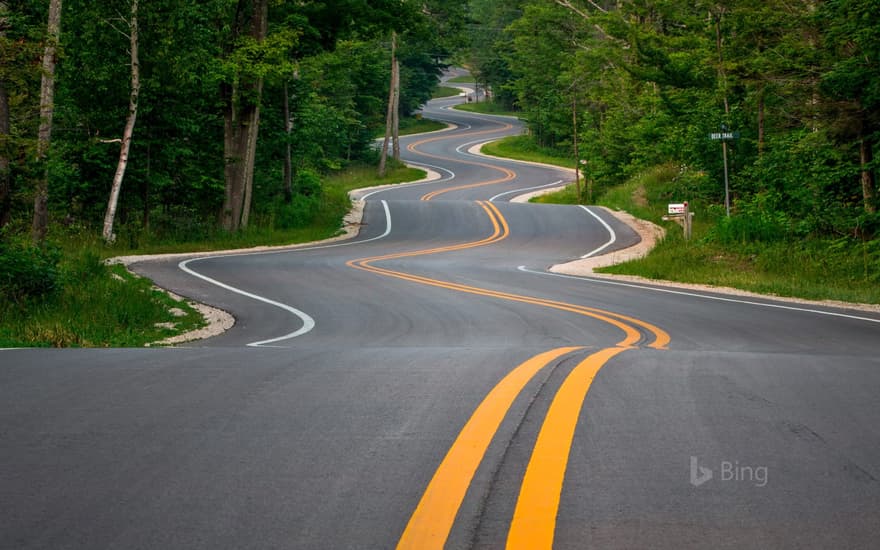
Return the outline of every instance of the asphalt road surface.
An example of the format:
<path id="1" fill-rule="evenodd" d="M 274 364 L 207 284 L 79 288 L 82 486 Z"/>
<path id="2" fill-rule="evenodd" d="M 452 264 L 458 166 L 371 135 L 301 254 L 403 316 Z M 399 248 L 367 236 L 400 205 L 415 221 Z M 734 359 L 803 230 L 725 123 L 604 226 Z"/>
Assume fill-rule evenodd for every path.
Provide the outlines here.
<path id="1" fill-rule="evenodd" d="M 517 121 L 448 111 L 455 99 L 431 102 L 427 115 L 457 124 L 455 130 L 404 139 L 405 158 L 441 173 L 440 181 L 385 190 L 368 196 L 363 229 L 356 239 L 335 245 L 291 251 L 136 264 L 134 268 L 174 291 L 231 311 L 238 323 L 223 335 L 174 349 L 0 350 L 0 549 L 16 549 L 470 548 L 872 548 L 880 536 L 880 315 L 548 274 L 547 266 L 600 250 L 605 254 L 638 241 L 633 232 L 599 209 L 508 203 L 515 191 L 549 185 L 566 177 L 555 170 L 481 158 L 466 152 L 474 143 L 521 131 Z"/>

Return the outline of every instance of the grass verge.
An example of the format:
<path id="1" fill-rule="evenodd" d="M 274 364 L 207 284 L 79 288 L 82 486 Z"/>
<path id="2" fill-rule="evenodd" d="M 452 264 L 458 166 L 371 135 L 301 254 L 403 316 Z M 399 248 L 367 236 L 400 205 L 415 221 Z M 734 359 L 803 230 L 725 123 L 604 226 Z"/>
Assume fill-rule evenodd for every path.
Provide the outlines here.
<path id="1" fill-rule="evenodd" d="M 500 115 L 518 117 L 522 115 L 522 113 L 508 110 L 500 105 L 490 101 L 489 102 L 483 101 L 484 102 L 458 104 L 454 108 L 462 111 L 493 115 Z"/>
<path id="2" fill-rule="evenodd" d="M 481 150 L 486 154 L 506 158 L 543 163 L 573 169 L 574 163 L 573 157 L 562 156 L 557 150 L 541 147 L 535 144 L 531 137 L 526 135 L 518 135 L 505 138 L 485 144 Z"/>
<path id="3" fill-rule="evenodd" d="M 186 302 L 177 302 L 164 292 L 154 288 L 150 281 L 133 275 L 120 266 L 106 266 L 94 251 L 87 250 L 77 254 L 63 257 L 58 267 L 61 283 L 53 293 L 20 301 L 0 300 L 0 347 L 137 347 L 204 326 L 202 316 Z"/>
<path id="4" fill-rule="evenodd" d="M 146 233 L 128 234 L 120 229 L 120 239 L 112 246 L 103 245 L 96 228 L 78 229 L 52 226 L 47 249 L 34 249 L 25 244 L 28 236 L 0 236 L 0 347 L 139 347 L 204 326 L 202 316 L 185 302 L 176 302 L 165 293 L 154 289 L 150 281 L 133 275 L 120 266 L 106 266 L 103 261 L 107 257 L 123 255 L 222 250 L 264 245 L 281 245 L 315 241 L 339 234 L 343 216 L 350 210 L 349 191 L 358 188 L 417 180 L 425 176 L 424 171 L 392 163 L 385 178 L 378 178 L 374 165 L 356 165 L 324 177 L 322 183 L 322 198 L 304 225 L 288 229 L 277 229 L 272 215 L 264 215 L 248 229 L 235 234 L 219 231 L 212 222 L 209 228 L 198 227 L 198 238 L 185 238 L 185 232 L 163 237 Z"/>
<path id="5" fill-rule="evenodd" d="M 740 226 L 754 227 L 754 220 L 735 216 L 727 220 L 721 206 L 699 198 L 699 174 L 684 173 L 675 165 L 667 164 L 644 171 L 622 184 L 602 190 L 595 203 L 617 210 L 622 210 L 665 227 L 668 236 L 645 258 L 597 270 L 604 273 L 632 275 L 668 281 L 730 287 L 764 294 L 818 300 L 837 300 L 846 302 L 880 304 L 880 240 L 862 241 L 850 238 L 798 238 L 778 232 L 767 232 L 758 238 L 746 238 Z M 499 156 L 570 167 L 572 161 L 536 147 L 528 136 L 518 136 L 489 144 L 482 151 Z M 693 238 L 685 242 L 681 227 L 673 222 L 662 221 L 668 203 L 690 199 L 694 213 Z M 533 202 L 560 204 L 577 203 L 573 184 L 558 192 L 534 198 Z"/>
<path id="6" fill-rule="evenodd" d="M 434 91 L 432 95 L 432 99 L 436 99 L 459 96 L 462 92 L 460 89 L 452 87 L 442 86 L 437 86 Z"/>
<path id="7" fill-rule="evenodd" d="M 407 117 L 400 120 L 399 131 L 399 135 L 403 136 L 429 132 L 445 129 L 447 125 L 438 121 L 424 118 L 418 115 L 410 117 Z M 384 138 L 384 127 L 378 130 L 374 136 L 377 139 Z"/>

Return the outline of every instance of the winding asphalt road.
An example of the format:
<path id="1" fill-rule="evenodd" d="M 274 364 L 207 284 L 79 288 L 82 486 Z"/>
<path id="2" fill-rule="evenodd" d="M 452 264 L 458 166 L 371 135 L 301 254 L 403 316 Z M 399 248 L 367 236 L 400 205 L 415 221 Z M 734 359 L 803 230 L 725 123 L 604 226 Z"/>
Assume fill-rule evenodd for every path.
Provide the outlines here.
<path id="1" fill-rule="evenodd" d="M 307 249 L 135 264 L 134 268 L 170 289 L 235 313 L 237 324 L 223 335 L 175 349 L 0 350 L 0 549 L 61 548 L 453 548 L 875 548 L 880 530 L 880 315 L 860 312 L 548 274 L 547 266 L 592 253 L 607 253 L 638 241 L 636 234 L 600 209 L 509 203 L 518 190 L 549 185 L 566 177 L 555 170 L 477 157 L 466 151 L 477 142 L 520 131 L 517 121 L 449 111 L 449 100 L 431 102 L 427 116 L 455 123 L 457 129 L 405 139 L 406 157 L 440 172 L 441 180 L 369 194 L 362 231 L 355 240 Z"/>

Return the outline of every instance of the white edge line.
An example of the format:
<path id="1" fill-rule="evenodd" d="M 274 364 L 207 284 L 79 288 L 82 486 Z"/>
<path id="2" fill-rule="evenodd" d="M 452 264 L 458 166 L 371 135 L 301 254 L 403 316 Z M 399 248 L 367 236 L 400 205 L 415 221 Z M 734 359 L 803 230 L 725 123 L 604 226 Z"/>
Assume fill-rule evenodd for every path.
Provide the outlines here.
<path id="1" fill-rule="evenodd" d="M 584 210 L 595 218 L 606 228 L 610 235 L 610 240 L 598 248 L 582 256 L 581 259 L 585 259 L 597 254 L 609 246 L 616 242 L 617 237 L 616 234 L 609 224 L 605 222 L 602 218 L 585 206 L 578 205 Z"/>
<path id="2" fill-rule="evenodd" d="M 291 306 L 245 291 L 201 274 L 187 266 L 191 262 L 235 256 L 266 255 L 287 252 L 295 252 L 331 248 L 356 244 L 361 244 L 381 239 L 389 235 L 391 231 L 391 220 L 390 211 L 387 201 L 381 201 L 386 217 L 386 228 L 383 234 L 366 240 L 349 242 L 283 251 L 270 251 L 240 254 L 227 254 L 196 258 L 182 261 L 177 265 L 180 269 L 190 275 L 237 294 L 277 307 L 290 313 L 301 319 L 303 324 L 299 329 L 284 336 L 255 342 L 247 344 L 248 347 L 258 347 L 294 338 L 305 334 L 313 330 L 316 324 L 313 318 L 305 312 Z"/>
<path id="3" fill-rule="evenodd" d="M 560 185 L 564 180 L 558 180 L 558 181 L 548 184 L 511 190 L 506 192 L 500 193 L 490 198 L 488 202 L 492 202 L 496 199 L 506 195 L 527 191 L 534 190 L 551 187 Z"/>
<path id="4" fill-rule="evenodd" d="M 757 302 L 689 292 L 608 280 L 599 278 L 581 277 L 529 269 L 524 266 L 519 266 L 518 271 L 539 275 L 543 275 L 576 280 L 593 283 L 605 284 L 658 292 L 704 299 L 785 310 L 796 311 L 877 323 L 880 323 L 880 319 L 851 315 L 834 312 L 771 303 Z"/>

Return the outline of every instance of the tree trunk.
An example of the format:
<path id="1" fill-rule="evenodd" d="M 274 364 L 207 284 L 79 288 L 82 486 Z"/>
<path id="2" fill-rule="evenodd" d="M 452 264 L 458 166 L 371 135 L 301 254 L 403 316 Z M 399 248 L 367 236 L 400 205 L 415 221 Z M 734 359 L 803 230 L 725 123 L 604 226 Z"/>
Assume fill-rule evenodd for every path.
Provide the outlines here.
<path id="1" fill-rule="evenodd" d="M 759 158 L 761 155 L 762 157 L 765 146 L 765 88 L 763 84 L 761 84 L 758 93 L 758 141 L 757 145 Z"/>
<path id="2" fill-rule="evenodd" d="M 6 226 L 9 222 L 11 210 L 11 197 L 12 193 L 11 184 L 9 149 L 10 133 L 10 117 L 8 97 L 4 82 L 0 81 L 0 229 Z"/>
<path id="3" fill-rule="evenodd" d="M 285 80 L 283 88 L 284 97 L 283 100 L 283 111 L 285 135 L 286 139 L 283 169 L 283 184 L 284 200 L 286 204 L 291 204 L 292 200 L 292 154 L 290 141 L 292 130 L 292 122 L 290 117 L 288 84 Z"/>
<path id="4" fill-rule="evenodd" d="M 38 133 L 37 152 L 36 159 L 41 172 L 35 186 L 34 213 L 32 231 L 32 237 L 35 244 L 39 244 L 44 241 L 48 228 L 48 171 L 46 165 L 46 161 L 51 140 L 52 122 L 54 111 L 54 79 L 57 62 L 56 54 L 60 36 L 60 25 L 62 4 L 62 0 L 50 0 L 47 28 L 47 36 L 42 63 L 42 71 L 40 105 L 40 121 Z"/>
<path id="5" fill-rule="evenodd" d="M 580 166 L 579 151 L 577 117 L 577 97 L 573 92 L 572 103 L 573 133 L 573 151 L 575 159 L 575 174 L 576 178 L 575 182 L 576 186 L 576 203 L 581 204 Z"/>
<path id="6" fill-rule="evenodd" d="M 0 230 L 8 224 L 11 212 L 11 197 L 12 193 L 10 167 L 11 163 L 9 153 L 10 149 L 11 129 L 9 103 L 5 82 L 0 79 Z M 8 7 L 4 2 L 0 2 L 0 38 L 5 38 L 5 29 L 8 23 Z"/>
<path id="7" fill-rule="evenodd" d="M 247 227 L 252 199 L 254 167 L 260 115 L 260 106 L 263 84 L 262 77 L 248 78 L 242 75 L 236 84 L 224 84 L 220 90 L 226 103 L 224 116 L 225 196 L 222 219 L 223 227 L 229 231 L 236 231 Z M 266 38 L 268 21 L 268 0 L 253 0 L 249 33 L 257 42 L 261 42 Z M 247 13 L 247 0 L 240 0 L 238 13 Z M 233 37 L 237 36 L 242 29 L 234 29 Z M 237 20 L 237 26 L 243 23 Z"/>
<path id="8" fill-rule="evenodd" d="M 394 107 L 394 96 L 395 98 L 394 85 L 395 81 L 394 77 L 396 57 L 396 33 L 392 31 L 391 46 L 391 76 L 389 90 L 389 97 L 386 115 L 386 126 L 384 139 L 381 153 L 379 161 L 378 175 L 383 178 L 386 174 L 386 167 L 389 144 L 392 132 Z"/>
<path id="9" fill-rule="evenodd" d="M 132 0 L 131 7 L 130 34 L 130 50 L 131 82 L 129 111 L 123 134 L 119 158 L 116 171 L 113 179 L 110 196 L 104 220 L 102 235 L 105 242 L 112 243 L 115 239 L 113 229 L 118 201 L 127 165 L 134 128 L 137 116 L 140 85 L 138 45 L 138 21 L 137 17 L 138 5 L 138 0 Z"/>
<path id="10" fill-rule="evenodd" d="M 150 189 L 151 167 L 151 148 L 148 142 L 146 154 L 146 173 L 143 180 L 142 191 L 142 228 L 149 231 L 150 223 Z"/>
<path id="11" fill-rule="evenodd" d="M 873 159 L 873 140 L 869 137 L 863 137 L 860 140 L 860 167 L 861 181 L 865 210 L 869 213 L 873 213 L 877 212 L 877 192 L 873 167 L 871 166 Z"/>
<path id="12" fill-rule="evenodd" d="M 726 71 L 724 67 L 723 44 L 721 29 L 721 19 L 724 12 L 720 12 L 715 18 L 716 42 L 716 46 L 719 64 L 718 69 L 718 77 L 722 87 L 723 95 L 723 104 L 725 112 L 725 115 L 729 116 L 730 110 L 728 96 L 728 89 Z"/>
<path id="13" fill-rule="evenodd" d="M 392 118 L 392 145 L 393 157 L 395 161 L 400 161 L 399 126 L 399 113 L 400 83 L 400 69 L 399 60 L 395 57 L 393 68 L 393 84 L 394 96 Z"/>

